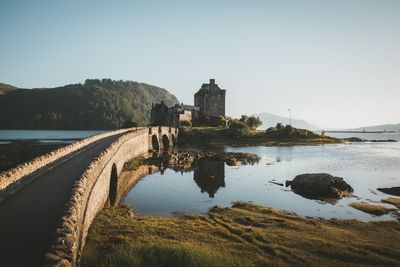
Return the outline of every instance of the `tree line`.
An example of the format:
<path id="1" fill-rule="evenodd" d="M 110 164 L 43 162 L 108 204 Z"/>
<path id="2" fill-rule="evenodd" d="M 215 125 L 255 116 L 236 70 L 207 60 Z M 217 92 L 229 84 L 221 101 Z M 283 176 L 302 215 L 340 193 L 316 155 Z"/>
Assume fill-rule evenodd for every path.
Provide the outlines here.
<path id="1" fill-rule="evenodd" d="M 0 96 L 0 129 L 57 129 L 61 130 L 102 129 L 114 129 L 123 127 L 127 125 L 147 125 L 150 121 L 150 112 L 152 103 L 163 101 L 170 106 L 180 103 L 176 97 L 165 89 L 150 85 L 131 81 L 117 81 L 109 79 L 87 79 L 84 84 L 72 84 L 61 87 L 41 89 L 17 89 Z"/>

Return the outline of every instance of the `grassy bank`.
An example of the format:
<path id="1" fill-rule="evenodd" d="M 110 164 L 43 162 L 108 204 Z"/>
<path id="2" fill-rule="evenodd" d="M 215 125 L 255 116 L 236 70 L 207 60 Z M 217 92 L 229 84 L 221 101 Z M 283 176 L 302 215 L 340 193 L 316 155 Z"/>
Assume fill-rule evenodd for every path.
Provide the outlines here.
<path id="1" fill-rule="evenodd" d="M 229 129 L 222 127 L 185 127 L 180 131 L 179 140 L 179 144 L 182 145 L 245 145 L 282 146 L 305 145 L 318 145 L 325 144 L 344 143 L 339 139 L 327 136 L 322 137 L 321 135 L 305 130 L 297 129 L 303 132 L 286 135 L 269 134 L 264 131 L 251 130 L 240 136 L 233 137 Z"/>
<path id="2" fill-rule="evenodd" d="M 90 230 L 82 257 L 82 266 L 236 266 L 295 265 L 311 266 L 371 265 L 400 266 L 400 225 L 398 221 L 364 222 L 353 220 L 323 220 L 315 218 L 308 218 L 248 203 L 236 203 L 230 208 L 214 208 L 206 215 L 189 215 L 177 217 L 136 216 L 127 208 L 114 208 L 105 210 L 97 216 Z"/>

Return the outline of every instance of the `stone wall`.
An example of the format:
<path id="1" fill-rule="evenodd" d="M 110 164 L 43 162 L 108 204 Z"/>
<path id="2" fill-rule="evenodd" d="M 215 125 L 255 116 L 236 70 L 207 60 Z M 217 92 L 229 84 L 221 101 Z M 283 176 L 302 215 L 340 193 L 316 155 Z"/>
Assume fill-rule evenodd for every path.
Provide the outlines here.
<path id="1" fill-rule="evenodd" d="M 129 171 L 123 171 L 120 175 L 117 180 L 115 196 L 114 195 L 115 200 L 115 204 L 108 203 L 108 205 L 112 206 L 116 206 L 120 205 L 125 198 L 126 196 L 131 190 L 141 179 L 149 174 L 153 173 L 158 171 L 158 168 L 154 166 L 139 166 L 137 169 Z"/>
<path id="2" fill-rule="evenodd" d="M 51 251 L 45 255 L 49 266 L 73 266 L 79 263 L 80 254 L 84 246 L 85 240 L 90 226 L 95 216 L 104 206 L 109 200 L 111 177 L 115 171 L 118 175 L 121 171 L 125 162 L 135 157 L 148 152 L 149 146 L 149 138 L 150 130 L 147 128 L 134 132 L 130 132 L 122 136 L 112 144 L 95 159 L 76 183 L 74 187 L 73 193 L 67 207 L 65 216 L 62 218 L 62 222 L 57 230 L 55 242 Z M 158 128 L 160 134 L 173 132 L 167 127 Z"/>
<path id="3" fill-rule="evenodd" d="M 36 158 L 31 161 L 21 164 L 14 168 L 0 173 L 0 202 L 16 192 L 21 188 L 36 178 L 38 173 L 43 169 L 43 167 L 53 166 L 65 159 L 74 155 L 92 143 L 104 138 L 117 134 L 127 132 L 133 130 L 131 129 L 124 129 L 102 133 L 86 138 L 67 146 L 60 148 L 45 155 Z"/>

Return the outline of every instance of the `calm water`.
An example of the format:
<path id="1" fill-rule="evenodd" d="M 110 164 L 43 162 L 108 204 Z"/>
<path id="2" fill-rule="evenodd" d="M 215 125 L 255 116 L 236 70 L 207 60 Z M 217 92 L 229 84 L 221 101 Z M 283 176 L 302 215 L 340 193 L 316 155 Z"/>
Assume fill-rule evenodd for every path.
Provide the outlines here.
<path id="1" fill-rule="evenodd" d="M 80 139 L 100 133 L 105 131 L 85 130 L 40 130 L 0 130 L 0 143 L 6 143 L 12 140 L 38 140 L 43 143 L 49 143 L 70 142 L 73 140 Z"/>
<path id="2" fill-rule="evenodd" d="M 285 147 L 222 147 L 222 151 L 247 152 L 258 154 L 261 158 L 260 162 L 255 165 L 229 167 L 220 161 L 200 166 L 199 170 L 183 173 L 166 170 L 164 174 L 158 173 L 147 176 L 134 187 L 123 201 L 132 205 L 140 214 L 172 215 L 176 213 L 205 213 L 213 205 L 230 206 L 233 201 L 252 201 L 256 203 L 298 213 L 307 216 L 318 216 L 328 218 L 355 218 L 364 220 L 391 219 L 390 215 L 375 217 L 349 207 L 349 203 L 355 201 L 366 201 L 373 204 L 388 196 L 375 190 L 376 188 L 400 186 L 400 143 L 357 143 L 336 145 Z M 340 200 L 335 204 L 330 204 L 304 198 L 294 193 L 288 188 L 268 182 L 274 180 L 281 183 L 292 179 L 298 174 L 308 172 L 326 172 L 336 176 L 342 176 L 353 188 L 358 198 L 347 198 Z M 379 203 L 388 207 L 392 206 Z"/>

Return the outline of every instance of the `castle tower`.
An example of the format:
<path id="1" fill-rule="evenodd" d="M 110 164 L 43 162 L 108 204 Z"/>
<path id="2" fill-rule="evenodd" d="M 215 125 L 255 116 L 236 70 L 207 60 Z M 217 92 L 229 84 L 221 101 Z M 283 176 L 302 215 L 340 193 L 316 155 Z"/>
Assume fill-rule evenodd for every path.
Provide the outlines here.
<path id="1" fill-rule="evenodd" d="M 219 88 L 217 83 L 215 83 L 215 79 L 210 79 L 210 83 L 204 83 L 198 92 L 194 96 L 194 105 L 200 108 L 200 116 L 207 117 L 225 116 L 225 102 L 226 90 Z"/>

